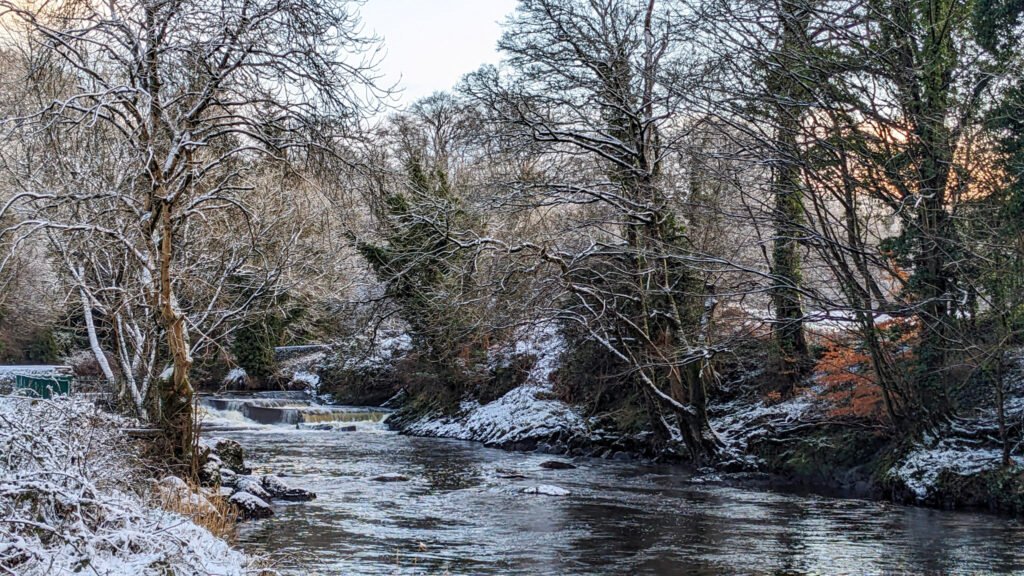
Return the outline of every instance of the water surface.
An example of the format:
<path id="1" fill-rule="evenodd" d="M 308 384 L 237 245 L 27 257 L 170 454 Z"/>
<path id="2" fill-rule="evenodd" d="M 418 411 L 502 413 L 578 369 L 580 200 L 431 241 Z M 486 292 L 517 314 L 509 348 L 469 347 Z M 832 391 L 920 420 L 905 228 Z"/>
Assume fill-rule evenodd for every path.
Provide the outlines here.
<path id="1" fill-rule="evenodd" d="M 945 512 L 866 501 L 798 495 L 727 486 L 677 467 L 578 459 L 576 470 L 547 470 L 539 467 L 549 456 L 498 451 L 466 442 L 398 436 L 368 421 L 352 432 L 300 430 L 284 425 L 210 432 L 242 442 L 257 473 L 273 472 L 320 495 L 312 503 L 276 505 L 276 517 L 243 525 L 238 542 L 245 551 L 272 556 L 283 574 L 647 574 L 651 575 L 816 574 L 1024 574 L 1024 528 L 1016 520 L 983 514 Z M 573 492 L 566 497 L 521 494 L 524 488 L 543 484 L 559 486 Z M 410 482 L 380 483 L 370 479 L 385 472 L 408 475 Z M 527 479 L 504 478 L 508 471 L 518 471 Z"/>

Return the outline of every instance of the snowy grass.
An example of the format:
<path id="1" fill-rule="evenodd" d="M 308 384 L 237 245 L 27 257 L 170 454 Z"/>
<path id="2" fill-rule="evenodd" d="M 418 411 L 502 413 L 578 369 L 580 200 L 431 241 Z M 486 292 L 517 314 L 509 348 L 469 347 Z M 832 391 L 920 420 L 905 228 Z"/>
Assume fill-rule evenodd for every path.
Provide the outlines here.
<path id="1" fill-rule="evenodd" d="M 0 572 L 29 576 L 85 573 L 99 576 L 142 575 L 193 575 L 230 576 L 248 574 L 249 559 L 180 514 L 161 509 L 138 487 L 148 485 L 120 429 L 124 422 L 79 399 L 63 397 L 49 401 L 0 396 Z"/>

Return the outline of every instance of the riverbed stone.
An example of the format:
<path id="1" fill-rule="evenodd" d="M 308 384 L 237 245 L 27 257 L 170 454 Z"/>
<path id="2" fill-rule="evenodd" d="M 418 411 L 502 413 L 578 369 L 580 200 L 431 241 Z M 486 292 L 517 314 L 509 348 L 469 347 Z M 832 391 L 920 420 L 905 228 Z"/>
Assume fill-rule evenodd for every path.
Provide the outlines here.
<path id="1" fill-rule="evenodd" d="M 257 519 L 268 518 L 274 514 L 273 510 L 266 500 L 247 492 L 236 492 L 229 498 L 229 502 L 238 510 L 241 519 Z"/>
<path id="2" fill-rule="evenodd" d="M 264 488 L 260 479 L 252 476 L 239 476 L 235 483 L 235 492 L 245 492 L 253 495 L 261 499 L 269 501 L 272 495 Z"/>
<path id="3" fill-rule="evenodd" d="M 501 468 L 497 468 L 496 472 L 499 478 L 508 479 L 524 479 L 528 477 L 526 475 L 516 470 Z"/>
<path id="4" fill-rule="evenodd" d="M 559 460 L 551 460 L 543 462 L 539 465 L 541 468 L 555 470 L 563 470 L 574 469 L 578 468 L 574 464 L 567 462 Z"/>
<path id="5" fill-rule="evenodd" d="M 557 496 L 559 497 L 572 495 L 570 491 L 561 487 L 550 485 L 539 485 L 528 487 L 522 490 L 522 493 L 527 494 L 550 496 Z"/>
<path id="6" fill-rule="evenodd" d="M 244 450 L 240 443 L 233 440 L 223 439 L 218 441 L 215 447 L 215 451 L 225 466 L 230 469 L 239 474 L 250 474 L 252 470 L 244 465 Z"/>
<path id="7" fill-rule="evenodd" d="M 290 501 L 295 501 L 299 502 L 312 500 L 316 498 L 316 494 L 310 491 L 290 486 L 277 476 L 273 475 L 265 475 L 260 478 L 261 486 L 269 493 L 272 498 Z"/>

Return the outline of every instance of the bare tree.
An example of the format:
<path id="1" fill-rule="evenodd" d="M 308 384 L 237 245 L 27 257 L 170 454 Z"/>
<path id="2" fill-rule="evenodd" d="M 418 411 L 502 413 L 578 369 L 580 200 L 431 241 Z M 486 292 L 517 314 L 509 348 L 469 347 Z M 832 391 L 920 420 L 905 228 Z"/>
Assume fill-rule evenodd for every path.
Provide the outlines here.
<path id="1" fill-rule="evenodd" d="M 647 404 L 652 421 L 665 437 L 681 439 L 695 460 L 714 454 L 719 446 L 706 417 L 706 389 L 713 372 L 708 363 L 714 352 L 706 338 L 715 300 L 703 284 L 681 222 L 669 207 L 670 199 L 686 189 L 665 176 L 666 158 L 680 150 L 683 100 L 665 89 L 665 79 L 678 71 L 673 60 L 677 56 L 676 29 L 665 6 L 655 1 L 636 3 L 615 1 L 523 0 L 498 46 L 508 55 L 502 68 L 485 68 L 470 77 L 464 91 L 485 107 L 507 145 L 538 149 L 546 160 L 544 169 L 510 184 L 512 193 L 524 205 L 560 207 L 561 214 L 588 217 L 560 247 L 538 246 L 535 251 L 556 270 L 566 294 L 561 313 L 627 366 Z"/>
<path id="2" fill-rule="evenodd" d="M 120 245 L 140 283 L 151 323 L 159 326 L 174 369 L 169 383 L 161 392 L 155 419 L 169 431 L 174 455 L 186 456 L 192 439 L 191 336 L 187 314 L 180 297 L 181 270 L 197 255 L 180 251 L 185 235 L 203 233 L 198 223 L 217 211 L 235 207 L 243 227 L 248 219 L 238 200 L 252 190 L 246 161 L 258 156 L 281 161 L 300 161 L 303 151 L 316 147 L 329 148 L 337 138 L 351 136 L 377 92 L 372 71 L 377 43 L 361 35 L 354 2 L 267 1 L 207 2 L 203 0 L 179 2 L 133 0 L 98 3 L 86 1 L 28 7 L 4 0 L 0 8 L 27 25 L 32 49 L 63 79 L 45 98 L 50 98 L 36 111 L 15 120 L 34 135 L 59 143 L 72 138 L 81 143 L 90 131 L 102 130 L 117 167 L 89 165 L 89 148 L 77 148 L 81 155 L 52 158 L 53 166 L 26 172 L 15 200 L 28 216 L 18 228 L 82 233 L 106 238 Z M 91 220 L 81 208 L 101 205 L 119 212 L 115 227 Z M 29 82 L 39 80 L 39 68 L 30 70 Z M 68 152 L 55 145 L 50 152 Z"/>

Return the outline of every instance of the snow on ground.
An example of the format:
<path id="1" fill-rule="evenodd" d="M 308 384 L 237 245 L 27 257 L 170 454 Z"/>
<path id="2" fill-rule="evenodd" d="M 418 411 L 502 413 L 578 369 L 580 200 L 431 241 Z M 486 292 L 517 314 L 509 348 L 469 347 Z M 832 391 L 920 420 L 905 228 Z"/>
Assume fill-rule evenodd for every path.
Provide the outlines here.
<path id="1" fill-rule="evenodd" d="M 319 393 L 320 377 L 316 374 L 305 371 L 297 371 L 292 374 L 291 379 L 291 383 L 301 384 L 310 394 L 315 395 Z"/>
<path id="2" fill-rule="evenodd" d="M 940 475 L 944 471 L 963 476 L 968 476 L 999 468 L 1001 464 L 1001 452 L 996 449 L 989 449 L 970 446 L 953 438 L 917 446 L 891 469 L 889 473 L 900 480 L 920 500 L 925 500 L 932 492 Z M 1012 459 L 1017 466 L 1024 464 L 1024 459 L 1017 457 Z"/>
<path id="3" fill-rule="evenodd" d="M 561 431 L 581 432 L 586 430 L 586 422 L 573 408 L 558 400 L 548 399 L 550 388 L 533 385 L 524 385 L 514 389 L 495 401 L 482 405 L 474 401 L 464 401 L 456 416 L 429 415 L 412 423 L 402 430 L 406 433 L 414 435 L 451 438 L 484 442 L 489 445 L 502 445 L 532 438 L 537 439 L 549 437 Z"/>
<path id="4" fill-rule="evenodd" d="M 915 446 L 889 470 L 889 475 L 903 483 L 920 500 L 926 500 L 933 492 L 940 475 L 943 471 L 962 476 L 968 476 L 996 469 L 1001 466 L 1001 450 L 997 447 L 998 423 L 995 408 L 988 408 L 970 417 L 958 419 L 941 430 L 941 438 L 926 438 Z M 1024 350 L 1017 350 L 1011 358 L 1011 368 L 1005 378 L 1005 416 L 1009 424 L 1024 422 Z M 1011 459 L 1016 466 L 1024 468 L 1024 458 L 1012 454 Z"/>
<path id="5" fill-rule="evenodd" d="M 353 339 L 348 343 L 348 352 L 341 355 L 343 359 L 342 369 L 353 371 L 379 369 L 392 365 L 401 356 L 412 349 L 412 340 L 409 334 L 403 331 L 383 330 L 374 331 L 372 337 L 360 336 Z"/>
<path id="6" fill-rule="evenodd" d="M 76 574 L 91 574 L 99 576 L 147 575 L 193 575 L 230 576 L 247 574 L 247 558 L 185 517 L 155 507 L 153 497 L 138 488 L 147 485 L 119 428 L 126 423 L 97 409 L 93 404 L 69 396 L 46 401 L 6 396 L 0 398 L 0 488 L 0 568 L 5 573 L 33 576 Z"/>
<path id="7" fill-rule="evenodd" d="M 725 445 L 725 453 L 756 468 L 760 463 L 756 458 L 748 453 L 749 445 L 758 439 L 776 434 L 780 430 L 797 425 L 816 414 L 817 410 L 814 399 L 806 393 L 796 395 L 790 399 L 770 405 L 759 399 L 752 401 L 747 398 L 741 398 L 727 403 L 715 404 L 709 408 L 711 427 Z"/>
<path id="8" fill-rule="evenodd" d="M 563 431 L 571 433 L 585 433 L 587 429 L 586 421 L 574 408 L 552 396 L 550 376 L 557 369 L 559 359 L 566 346 L 553 322 L 523 328 L 508 350 L 498 351 L 490 358 L 493 366 L 508 361 L 515 356 L 530 355 L 535 357 L 535 362 L 528 374 L 525 383 L 490 403 L 482 404 L 474 400 L 463 400 L 457 415 L 451 416 L 436 414 L 428 415 L 404 427 L 403 431 L 407 434 L 479 441 L 489 445 L 505 445 L 529 439 L 544 439 Z"/>

